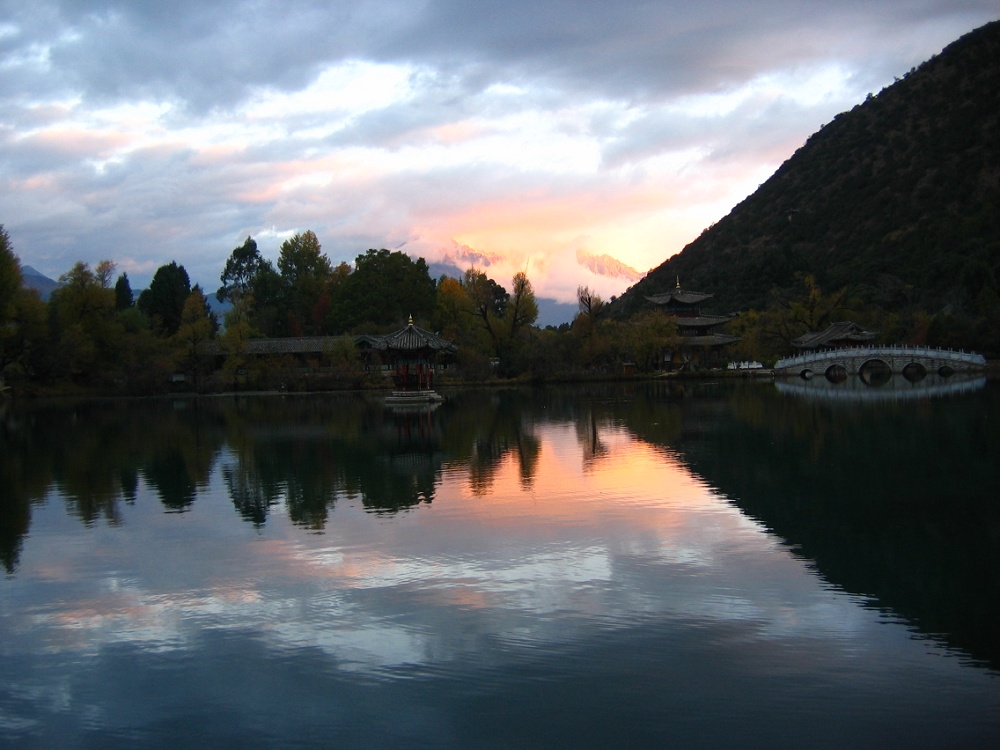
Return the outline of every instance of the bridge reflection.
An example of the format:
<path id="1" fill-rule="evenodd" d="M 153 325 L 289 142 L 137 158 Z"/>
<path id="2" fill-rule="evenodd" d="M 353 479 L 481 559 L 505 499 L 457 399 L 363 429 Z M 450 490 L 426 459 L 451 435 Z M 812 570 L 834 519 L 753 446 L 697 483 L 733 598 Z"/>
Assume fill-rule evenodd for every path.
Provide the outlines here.
<path id="1" fill-rule="evenodd" d="M 967 373 L 957 373 L 946 377 L 936 373 L 928 373 L 920 380 L 909 380 L 904 374 L 891 374 L 887 379 L 873 382 L 860 375 L 846 376 L 842 379 L 834 380 L 825 377 L 808 379 L 779 380 L 775 382 L 776 389 L 783 394 L 823 400 L 852 402 L 873 401 L 895 401 L 948 396 L 980 390 L 986 385 L 986 376 Z"/>

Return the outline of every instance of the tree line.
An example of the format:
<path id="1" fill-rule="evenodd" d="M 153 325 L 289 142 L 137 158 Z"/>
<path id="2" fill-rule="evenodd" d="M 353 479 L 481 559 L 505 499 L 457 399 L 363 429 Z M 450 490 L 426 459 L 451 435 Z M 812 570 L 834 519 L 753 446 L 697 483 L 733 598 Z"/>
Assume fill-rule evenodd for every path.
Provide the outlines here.
<path id="1" fill-rule="evenodd" d="M 572 324 L 542 329 L 537 326 L 538 304 L 526 272 L 515 273 L 507 288 L 474 266 L 456 277 L 432 278 L 425 260 L 387 249 L 368 249 L 351 263 L 332 264 L 312 230 L 297 234 L 281 244 L 276 264 L 263 257 L 253 237 L 232 250 L 221 273 L 216 298 L 229 306 L 221 321 L 211 309 L 206 291 L 191 281 L 185 268 L 173 261 L 157 269 L 148 288 L 136 296 L 129 279 L 112 260 L 102 260 L 93 267 L 81 260 L 62 276 L 47 302 L 23 283 L 20 264 L 7 233 L 0 224 L 0 378 L 7 388 L 75 388 L 136 394 L 163 392 L 178 372 L 199 388 L 266 387 L 302 368 L 280 357 L 251 363 L 245 348 L 250 339 L 310 336 L 338 337 L 315 364 L 330 375 L 330 386 L 357 386 L 380 381 L 360 366 L 352 335 L 389 333 L 411 320 L 458 345 L 453 377 L 476 382 L 493 378 L 548 378 L 620 371 L 625 362 L 643 370 L 656 369 L 662 351 L 678 340 L 673 319 L 655 310 L 645 310 L 628 321 L 610 320 L 604 300 L 586 286 L 578 290 L 579 309 Z M 207 356 L 206 351 L 223 352 L 223 361 Z"/>

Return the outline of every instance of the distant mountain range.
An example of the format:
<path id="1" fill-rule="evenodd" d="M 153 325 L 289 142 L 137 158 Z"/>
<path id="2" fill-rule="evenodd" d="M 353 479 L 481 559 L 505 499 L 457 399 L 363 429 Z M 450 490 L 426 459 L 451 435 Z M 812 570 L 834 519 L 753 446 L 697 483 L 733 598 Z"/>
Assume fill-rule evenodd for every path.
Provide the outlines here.
<path id="1" fill-rule="evenodd" d="M 480 252 L 469 246 L 453 243 L 452 247 L 444 253 L 440 262 L 427 263 L 432 278 L 437 279 L 444 275 L 461 279 L 466 268 L 474 267 L 484 271 L 490 276 L 489 268 L 505 259 L 500 255 Z M 644 274 L 607 254 L 594 255 L 578 249 L 575 262 L 595 275 L 632 282 L 640 280 Z M 571 322 L 578 309 L 577 302 L 564 303 L 551 298 L 537 297 L 539 312 L 537 325 L 541 327 Z M 507 286 L 507 279 L 493 279 L 502 285 Z"/>
<path id="2" fill-rule="evenodd" d="M 645 297 L 667 290 L 679 280 L 684 288 L 712 293 L 720 311 L 765 307 L 776 292 L 795 286 L 797 275 L 812 274 L 825 292 L 848 288 L 854 298 L 889 311 L 916 310 L 931 312 L 967 308 L 983 295 L 995 295 L 1000 274 L 1000 20 L 965 35 L 928 62 L 897 78 L 896 82 L 821 128 L 753 194 L 681 251 L 647 274 L 612 305 L 613 313 L 625 317 L 646 306 Z"/>
<path id="3" fill-rule="evenodd" d="M 558 326 L 563 323 L 571 322 L 578 309 L 577 303 L 563 303 L 551 298 L 535 297 L 539 310 L 538 318 L 536 323 L 539 327 L 552 326 Z M 428 263 L 429 275 L 436 280 L 443 276 L 462 279 L 465 269 L 460 267 L 453 262 L 446 262 L 454 259 L 446 254 L 444 262 L 436 262 Z M 476 267 L 488 273 L 488 263 L 477 263 Z M 506 288 L 510 287 L 507 279 L 493 279 Z M 470 267 L 475 264 L 469 263 L 466 268 Z"/>
<path id="4" fill-rule="evenodd" d="M 594 255 L 578 250 L 576 256 L 578 264 L 586 268 L 596 275 L 612 278 L 621 279 L 632 282 L 636 282 L 643 277 L 644 273 L 638 271 L 607 254 Z"/>
<path id="5" fill-rule="evenodd" d="M 59 282 L 53 280 L 45 276 L 32 267 L 27 265 L 22 267 L 23 285 L 28 288 L 34 289 L 38 291 L 43 300 L 47 300 L 52 292 L 60 286 Z"/>

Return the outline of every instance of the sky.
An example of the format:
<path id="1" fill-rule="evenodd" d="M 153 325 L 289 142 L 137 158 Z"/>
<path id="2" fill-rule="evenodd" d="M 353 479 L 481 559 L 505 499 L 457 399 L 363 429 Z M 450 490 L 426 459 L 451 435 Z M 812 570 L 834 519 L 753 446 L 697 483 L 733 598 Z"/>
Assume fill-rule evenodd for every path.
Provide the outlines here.
<path id="1" fill-rule="evenodd" d="M 265 256 L 276 260 L 281 241 L 311 229 L 334 264 L 382 247 L 465 268 L 474 265 L 507 287 L 517 271 L 526 271 L 537 295 L 572 302 L 581 284 L 607 297 L 621 293 L 643 273 L 679 251 L 759 186 L 822 125 L 885 87 L 962 35 L 1000 16 L 997 0 L 771 0 L 763 2 L 724 0 L 355 0 L 349 3 L 326 0 L 0 0 L 0 216 L 21 262 L 54 279 L 79 262 L 110 260 L 141 290 L 159 266 L 175 261 L 208 291 L 214 291 L 229 253 L 253 235 Z"/>

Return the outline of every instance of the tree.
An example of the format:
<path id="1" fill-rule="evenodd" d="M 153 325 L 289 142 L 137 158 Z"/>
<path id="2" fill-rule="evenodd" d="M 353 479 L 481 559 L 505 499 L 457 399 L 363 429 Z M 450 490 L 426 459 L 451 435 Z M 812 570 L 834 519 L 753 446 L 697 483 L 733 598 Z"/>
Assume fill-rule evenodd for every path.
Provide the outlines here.
<path id="1" fill-rule="evenodd" d="M 15 380 L 26 378 L 36 370 L 35 361 L 39 356 L 43 356 L 43 351 L 48 340 L 47 307 L 36 290 L 22 286 L 14 296 L 8 325 L 0 327 L 0 369 L 4 379 L 11 383 Z"/>
<path id="2" fill-rule="evenodd" d="M 20 261 L 14 253 L 11 244 L 8 234 L 2 225 L 0 225 L 0 329 L 6 324 L 13 312 L 14 299 L 17 292 L 21 287 L 23 281 Z"/>
<path id="3" fill-rule="evenodd" d="M 452 277 L 444 276 L 438 282 L 436 292 L 436 301 L 432 321 L 434 327 L 442 337 L 454 341 L 464 338 L 471 319 L 470 315 L 472 311 L 470 299 L 460 281 Z"/>
<path id="4" fill-rule="evenodd" d="M 207 301 L 200 287 L 196 284 L 185 301 L 178 330 L 170 339 L 176 353 L 178 366 L 186 373 L 192 376 L 196 385 L 205 361 L 204 344 L 211 339 L 215 331 L 214 321 L 207 305 Z"/>
<path id="5" fill-rule="evenodd" d="M 154 330 L 164 337 L 169 337 L 175 334 L 179 328 L 185 303 L 191 291 L 190 279 L 184 267 L 173 261 L 169 264 L 161 266 L 155 273 L 149 288 L 141 293 L 138 302 L 139 309 L 151 320 Z"/>
<path id="6" fill-rule="evenodd" d="M 95 279 L 102 288 L 109 288 L 111 280 L 117 267 L 115 263 L 107 258 L 98 262 L 94 270 Z"/>
<path id="7" fill-rule="evenodd" d="M 779 297 L 775 301 L 761 316 L 762 334 L 763 343 L 773 350 L 783 348 L 787 351 L 791 340 L 805 333 L 822 331 L 841 316 L 849 313 L 846 301 L 848 292 L 846 288 L 832 295 L 825 295 L 811 274 L 797 276 L 798 288 L 794 293 Z"/>
<path id="8" fill-rule="evenodd" d="M 245 297 L 252 289 L 254 280 L 257 275 L 269 262 L 262 257 L 254 239 L 248 236 L 243 245 L 234 249 L 226 263 L 225 268 L 220 278 L 222 285 L 216 293 L 217 300 L 221 302 L 227 301 L 235 303 L 238 298 Z"/>
<path id="9" fill-rule="evenodd" d="M 123 272 L 119 277 L 115 286 L 115 309 L 120 312 L 125 310 L 130 309 L 134 306 L 134 298 L 127 274 Z"/>
<path id="10" fill-rule="evenodd" d="M 322 299 L 333 270 L 329 259 L 322 253 L 319 241 L 312 231 L 296 235 L 282 243 L 277 264 L 282 284 L 282 301 L 286 319 L 287 331 L 290 335 L 299 336 L 306 333 L 321 334 L 325 319 L 317 326 L 316 308 L 323 305 Z"/>
<path id="11" fill-rule="evenodd" d="M 490 340 L 495 355 L 499 357 L 503 342 L 502 323 L 509 296 L 505 289 L 491 279 L 482 271 L 470 267 L 464 274 L 463 284 L 471 304 L 471 314 L 479 319 Z"/>
<path id="12" fill-rule="evenodd" d="M 659 309 L 647 309 L 634 315 L 624 327 L 622 338 L 625 344 L 623 353 L 631 359 L 641 370 L 649 370 L 658 368 L 664 352 L 676 349 L 680 342 L 676 318 Z"/>
<path id="13" fill-rule="evenodd" d="M 538 307 L 531 283 L 524 272 L 517 272 L 512 279 L 512 290 L 504 313 L 505 331 L 511 345 L 517 342 L 518 337 L 530 328 L 537 319 Z"/>
<path id="14" fill-rule="evenodd" d="M 250 300 L 245 297 L 238 297 L 225 316 L 225 330 L 219 338 L 219 343 L 225 354 L 222 370 L 225 381 L 235 388 L 246 376 L 246 371 L 249 359 L 246 353 L 247 343 L 251 336 L 250 311 Z"/>
<path id="15" fill-rule="evenodd" d="M 315 234 L 311 230 L 295 235 L 281 244 L 277 264 L 279 272 L 284 282 L 290 286 L 294 286 L 304 279 L 313 278 L 324 278 L 332 274 L 332 267 L 329 260 L 321 251 L 321 246 Z"/>
<path id="16" fill-rule="evenodd" d="M 102 274 L 98 275 L 84 262 L 78 261 L 71 270 L 59 277 L 61 286 L 52 293 L 49 302 L 49 314 L 53 340 L 56 344 L 57 369 L 74 376 L 90 377 L 108 369 L 117 358 L 121 330 L 113 324 L 115 305 L 115 294 L 106 284 L 113 272 L 113 264 L 107 261 L 101 263 Z"/>
<path id="17" fill-rule="evenodd" d="M 403 324 L 411 315 L 416 319 L 430 318 L 434 310 L 436 295 L 435 285 L 423 257 L 415 261 L 403 252 L 384 249 L 371 249 L 356 258 L 354 271 L 342 281 L 332 312 L 336 319 L 338 329 L 344 331 L 354 330 L 363 325 L 386 326 Z"/>
<path id="18" fill-rule="evenodd" d="M 601 297 L 587 286 L 579 286 L 577 290 L 578 304 L 578 312 L 574 319 L 574 328 L 579 330 L 584 336 L 591 338 L 596 335 L 598 323 L 605 313 L 606 305 Z"/>

